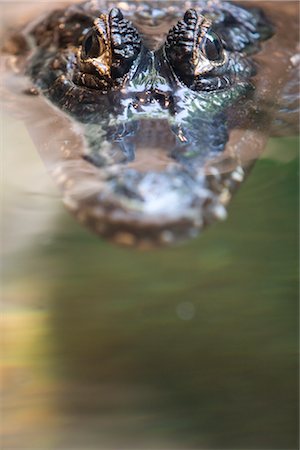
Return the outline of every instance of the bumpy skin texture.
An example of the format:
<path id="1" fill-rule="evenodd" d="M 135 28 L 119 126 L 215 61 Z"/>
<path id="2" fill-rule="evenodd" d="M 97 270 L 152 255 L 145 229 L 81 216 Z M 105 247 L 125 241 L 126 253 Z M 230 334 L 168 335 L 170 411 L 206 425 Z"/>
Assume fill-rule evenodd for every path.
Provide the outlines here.
<path id="1" fill-rule="evenodd" d="M 64 10 L 54 12 L 31 30 L 31 37 L 35 39 L 36 48 L 28 68 L 28 73 L 47 97 L 66 111 L 75 115 L 78 120 L 86 120 L 84 104 L 95 102 L 95 96 L 128 86 L 128 82 L 137 81 L 140 73 L 150 72 L 150 66 L 145 70 L 143 63 L 149 61 L 153 54 L 147 56 L 148 50 L 143 46 L 137 30 L 123 15 L 121 11 L 115 8 L 105 14 L 95 6 L 96 2 L 86 2 L 81 5 L 72 6 Z M 173 80 L 163 80 L 168 84 L 173 81 L 172 86 L 183 84 L 196 91 L 220 90 L 240 82 L 247 82 L 253 74 L 253 68 L 250 61 L 245 58 L 245 54 L 258 50 L 260 41 L 270 36 L 270 29 L 265 22 L 261 13 L 256 10 L 249 12 L 235 5 L 216 2 L 208 5 L 204 2 L 196 2 L 198 8 L 187 11 L 184 17 L 167 35 L 165 45 L 154 54 L 157 66 L 168 64 L 167 71 L 175 75 Z M 111 72 L 97 76 L 97 68 L 90 62 L 97 57 L 91 54 L 90 60 L 83 55 L 88 36 L 96 34 L 101 37 L 103 47 L 108 54 L 105 63 Z M 218 38 L 222 57 L 212 62 L 205 54 L 205 41 L 209 43 L 210 31 Z M 76 95 L 83 95 L 82 111 L 71 104 L 73 99 L 78 105 Z M 195 51 L 199 53 L 203 68 L 200 63 L 195 76 Z M 80 86 L 99 91 L 95 93 L 85 89 L 80 89 Z"/>
<path id="2" fill-rule="evenodd" d="M 171 231 L 176 239 L 192 235 L 210 221 L 220 206 L 219 196 L 223 186 L 220 178 L 204 176 L 203 167 L 206 162 L 224 150 L 230 129 L 228 110 L 235 103 L 250 96 L 252 91 L 251 78 L 256 72 L 250 55 L 259 51 L 261 41 L 271 36 L 272 30 L 261 12 L 255 8 L 249 11 L 230 2 L 199 0 L 182 15 L 186 2 L 155 2 L 137 3 L 128 1 L 124 14 L 109 1 L 87 2 L 54 12 L 27 31 L 27 36 L 34 44 L 27 63 L 27 72 L 37 89 L 55 105 L 83 125 L 86 142 L 85 160 L 99 168 L 102 184 L 101 191 L 87 198 L 77 199 L 78 207 L 75 213 L 85 211 L 86 223 L 92 228 L 112 239 L 121 232 L 133 235 L 139 240 L 159 241 Z M 169 141 L 167 153 L 172 163 L 162 172 L 151 170 L 140 172 L 128 164 L 135 160 L 137 144 L 156 148 L 163 145 L 165 140 Z M 141 143 L 141 134 L 155 126 L 159 129 L 157 133 Z M 236 182 L 227 180 L 227 188 L 234 189 Z M 164 22 L 170 24 L 170 29 L 161 27 Z M 96 222 L 100 220 L 104 225 L 100 230 Z M 97 208 L 97 221 L 93 212 Z"/>

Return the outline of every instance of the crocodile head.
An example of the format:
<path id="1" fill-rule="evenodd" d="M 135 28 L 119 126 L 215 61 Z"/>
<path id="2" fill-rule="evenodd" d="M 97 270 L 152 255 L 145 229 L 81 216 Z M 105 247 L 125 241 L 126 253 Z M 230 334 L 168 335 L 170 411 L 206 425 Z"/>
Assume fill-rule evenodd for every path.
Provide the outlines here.
<path id="1" fill-rule="evenodd" d="M 82 221 L 99 234 L 123 243 L 138 243 L 159 244 L 172 242 L 196 235 L 203 227 L 214 219 L 226 217 L 225 206 L 232 192 L 243 179 L 244 172 L 236 155 L 226 156 L 226 166 L 231 158 L 230 170 L 220 164 L 232 127 L 242 127 L 247 115 L 242 114 L 233 122 L 230 112 L 233 105 L 239 105 L 240 111 L 253 92 L 251 78 L 255 73 L 255 67 L 250 55 L 259 50 L 260 42 L 270 36 L 271 30 L 260 11 L 245 9 L 230 3 L 198 1 L 182 15 L 179 3 L 157 8 L 148 4 L 140 6 L 129 2 L 124 10 L 95 2 L 88 2 L 55 12 L 29 30 L 29 34 L 35 45 L 28 62 L 27 71 L 37 88 L 55 105 L 74 118 L 84 136 L 85 148 L 79 157 L 83 173 L 92 168 L 90 179 L 72 171 L 68 160 L 61 161 L 59 172 L 65 171 L 72 180 L 64 190 L 65 202 Z"/>

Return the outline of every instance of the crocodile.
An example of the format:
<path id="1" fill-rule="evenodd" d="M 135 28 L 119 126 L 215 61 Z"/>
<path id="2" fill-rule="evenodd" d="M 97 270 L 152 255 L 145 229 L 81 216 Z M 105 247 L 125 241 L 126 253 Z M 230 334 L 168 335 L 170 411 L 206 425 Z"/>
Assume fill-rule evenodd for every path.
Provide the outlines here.
<path id="1" fill-rule="evenodd" d="M 56 129 L 53 133 L 65 138 L 62 146 L 62 138 L 54 156 L 42 156 L 51 167 L 51 171 L 62 190 L 64 203 L 80 222 L 98 234 L 117 243 L 143 247 L 169 245 L 197 236 L 208 225 L 218 219 L 226 218 L 228 205 L 235 191 L 243 181 L 261 149 L 263 139 L 259 139 L 271 125 L 267 96 L 258 106 L 257 97 L 265 92 L 259 82 L 259 56 L 276 33 L 276 27 L 263 11 L 255 6 L 217 0 L 175 1 L 137 1 L 115 2 L 108 0 L 91 0 L 56 9 L 32 22 L 7 41 L 6 50 L 17 57 L 19 72 L 31 81 L 26 93 L 43 100 L 46 115 L 56 114 Z M 246 142 L 253 154 L 245 158 L 242 151 Z M 77 136 L 78 144 L 67 138 L 71 130 Z"/>

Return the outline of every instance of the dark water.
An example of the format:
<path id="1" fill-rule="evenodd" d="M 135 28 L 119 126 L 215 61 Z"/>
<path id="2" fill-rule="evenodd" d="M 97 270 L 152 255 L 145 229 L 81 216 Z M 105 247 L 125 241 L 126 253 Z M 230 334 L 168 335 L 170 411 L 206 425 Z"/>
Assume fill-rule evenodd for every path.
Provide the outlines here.
<path id="1" fill-rule="evenodd" d="M 56 195 L 44 200 L 56 208 L 54 226 L 36 231 L 36 222 L 41 216 L 50 221 L 43 197 L 33 188 L 25 192 L 17 189 L 13 202 L 7 194 L 8 212 L 18 212 L 15 225 L 5 229 L 3 240 L 7 248 L 4 276 L 3 367 L 4 371 L 3 424 L 3 449 L 57 450 L 118 449 L 297 449 L 298 317 L 298 180 L 297 138 L 270 139 L 268 149 L 230 205 L 228 221 L 213 226 L 197 239 L 177 248 L 143 252 L 119 248 L 93 236 L 79 226 L 63 209 Z M 24 227 L 29 229 L 20 243 Z"/>

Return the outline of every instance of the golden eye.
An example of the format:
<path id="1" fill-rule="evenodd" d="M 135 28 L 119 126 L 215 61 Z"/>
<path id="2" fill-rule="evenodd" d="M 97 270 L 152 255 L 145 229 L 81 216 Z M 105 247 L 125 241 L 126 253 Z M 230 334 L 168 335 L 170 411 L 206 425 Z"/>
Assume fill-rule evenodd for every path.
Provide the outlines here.
<path id="1" fill-rule="evenodd" d="M 86 36 L 82 44 L 82 55 L 83 59 L 96 58 L 100 56 L 104 53 L 105 49 L 105 46 L 97 32 L 93 30 L 91 30 Z"/>
<path id="2" fill-rule="evenodd" d="M 94 20 L 94 26 L 85 35 L 81 37 L 81 46 L 77 54 L 76 68 L 73 75 L 73 81 L 77 84 L 93 89 L 97 89 L 103 92 L 107 92 L 112 89 L 120 87 L 125 80 L 125 75 L 130 72 L 131 68 L 140 54 L 142 46 L 138 32 L 131 23 L 125 19 L 119 9 L 113 8 L 108 15 L 102 14 L 98 18 Z"/>

